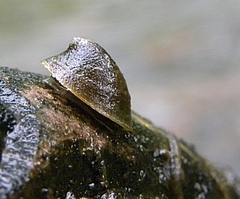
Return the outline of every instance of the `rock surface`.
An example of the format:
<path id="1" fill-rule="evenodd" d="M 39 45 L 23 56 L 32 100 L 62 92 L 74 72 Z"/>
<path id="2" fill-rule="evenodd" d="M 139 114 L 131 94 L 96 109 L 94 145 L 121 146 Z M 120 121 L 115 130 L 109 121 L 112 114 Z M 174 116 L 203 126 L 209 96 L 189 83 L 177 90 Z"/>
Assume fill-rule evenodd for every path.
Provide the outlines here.
<path id="1" fill-rule="evenodd" d="M 59 94 L 44 82 L 45 76 L 35 74 L 2 67 L 0 71 L 0 136 L 1 140 L 0 149 L 1 153 L 0 172 L 0 198 L 84 198 L 180 198 L 240 198 L 239 192 L 240 188 L 238 180 L 228 172 L 221 171 L 214 167 L 207 161 L 201 157 L 189 146 L 182 141 L 177 139 L 171 134 L 153 126 L 149 121 L 132 112 L 133 126 L 133 132 L 128 132 L 117 128 L 112 132 L 83 110 Z"/>

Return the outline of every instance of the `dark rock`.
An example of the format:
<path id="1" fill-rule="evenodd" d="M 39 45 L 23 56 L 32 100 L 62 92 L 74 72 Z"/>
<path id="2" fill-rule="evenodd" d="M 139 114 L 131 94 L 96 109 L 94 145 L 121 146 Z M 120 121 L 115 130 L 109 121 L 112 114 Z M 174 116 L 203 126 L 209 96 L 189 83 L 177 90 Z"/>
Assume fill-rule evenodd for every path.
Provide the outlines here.
<path id="1" fill-rule="evenodd" d="M 116 128 L 112 131 L 102 125 L 84 110 L 79 107 L 50 87 L 44 82 L 45 76 L 29 73 L 7 68 L 0 68 L 0 150 L 1 154 L 0 171 L 0 198 L 69 198 L 172 198 L 240 198 L 239 191 L 239 182 L 230 174 L 219 170 L 197 154 L 192 148 L 172 135 L 154 126 L 148 121 L 132 112 L 133 126 L 133 132 L 127 132 L 120 128 Z"/>

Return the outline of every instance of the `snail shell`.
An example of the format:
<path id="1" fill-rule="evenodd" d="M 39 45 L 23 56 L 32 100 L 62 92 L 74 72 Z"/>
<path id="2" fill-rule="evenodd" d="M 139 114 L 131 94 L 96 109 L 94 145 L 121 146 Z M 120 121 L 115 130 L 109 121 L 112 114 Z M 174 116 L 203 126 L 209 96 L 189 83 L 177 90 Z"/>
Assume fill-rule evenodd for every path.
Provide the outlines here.
<path id="1" fill-rule="evenodd" d="M 68 90 L 83 102 L 102 115 L 108 118 L 128 131 L 132 130 L 130 95 L 128 91 L 127 85 L 123 75 L 114 61 L 106 51 L 101 46 L 96 43 L 86 39 L 77 37 L 72 40 L 67 50 L 60 54 L 49 58 L 41 62 L 50 72 L 53 78 L 57 80 L 62 86 Z"/>

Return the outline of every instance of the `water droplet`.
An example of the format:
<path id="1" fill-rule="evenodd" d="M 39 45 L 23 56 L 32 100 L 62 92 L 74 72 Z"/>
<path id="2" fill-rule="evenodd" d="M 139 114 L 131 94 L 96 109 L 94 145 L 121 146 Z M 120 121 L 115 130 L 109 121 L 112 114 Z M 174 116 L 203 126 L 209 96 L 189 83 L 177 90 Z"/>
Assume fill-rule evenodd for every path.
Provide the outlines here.
<path id="1" fill-rule="evenodd" d="M 94 189 L 95 187 L 95 183 L 91 183 L 88 185 L 90 189 Z"/>
<path id="2" fill-rule="evenodd" d="M 73 193 L 69 192 L 67 192 L 66 197 L 65 199 L 75 199 L 75 197 Z"/>

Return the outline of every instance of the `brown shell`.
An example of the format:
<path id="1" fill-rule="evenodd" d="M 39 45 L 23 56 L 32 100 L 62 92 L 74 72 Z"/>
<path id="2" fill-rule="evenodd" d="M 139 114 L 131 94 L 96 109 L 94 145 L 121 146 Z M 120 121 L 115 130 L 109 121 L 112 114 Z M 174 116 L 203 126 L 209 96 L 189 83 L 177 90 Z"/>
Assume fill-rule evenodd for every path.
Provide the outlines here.
<path id="1" fill-rule="evenodd" d="M 126 82 L 118 66 L 106 51 L 101 46 L 96 43 L 86 39 L 78 37 L 75 37 L 67 50 L 60 54 L 49 58 L 41 62 L 51 73 L 51 74 L 58 82 L 82 101 L 96 111 L 121 126 L 126 130 L 131 131 L 131 106 L 130 101 L 131 101 Z"/>

